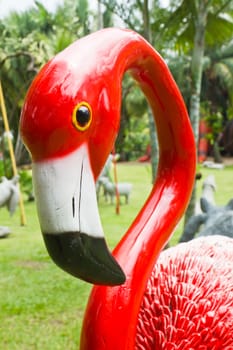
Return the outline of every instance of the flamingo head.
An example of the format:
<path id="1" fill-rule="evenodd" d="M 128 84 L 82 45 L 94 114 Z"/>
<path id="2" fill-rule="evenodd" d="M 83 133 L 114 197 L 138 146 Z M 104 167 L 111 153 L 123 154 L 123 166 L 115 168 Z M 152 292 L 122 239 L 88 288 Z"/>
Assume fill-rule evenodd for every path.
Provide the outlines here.
<path id="1" fill-rule="evenodd" d="M 118 76 L 109 73 L 109 66 L 112 62 L 98 62 L 100 48 L 97 42 L 93 41 L 91 46 L 86 44 L 85 38 L 74 43 L 45 65 L 34 80 L 28 92 L 22 111 L 20 126 L 22 138 L 32 157 L 33 179 L 39 219 L 42 232 L 48 251 L 55 263 L 68 272 L 77 277 L 93 283 L 114 285 L 123 283 L 125 279 L 124 273 L 109 251 L 106 245 L 101 224 L 98 213 L 95 189 L 95 182 L 111 150 L 118 131 L 121 90 L 117 82 Z"/>

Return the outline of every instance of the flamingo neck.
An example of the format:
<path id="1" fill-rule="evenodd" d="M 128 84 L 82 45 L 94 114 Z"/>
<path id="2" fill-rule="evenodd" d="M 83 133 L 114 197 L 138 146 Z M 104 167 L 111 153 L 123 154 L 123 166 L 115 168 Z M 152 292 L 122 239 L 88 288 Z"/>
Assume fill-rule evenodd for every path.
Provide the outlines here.
<path id="1" fill-rule="evenodd" d="M 160 153 L 160 157 L 157 178 L 149 198 L 124 237 L 114 251 L 114 255 L 122 267 L 127 277 L 125 284 L 117 287 L 95 287 L 90 297 L 83 326 L 81 345 L 81 349 L 113 349 L 134 349 L 137 315 L 148 278 L 159 253 L 169 238 L 174 228 L 183 214 L 190 196 L 194 179 L 195 169 L 195 146 L 187 112 L 181 96 L 175 83 L 166 65 L 157 52 L 142 38 L 137 34 L 127 31 L 117 31 L 117 35 L 111 34 L 113 38 L 118 37 L 118 44 L 114 46 L 116 58 L 112 68 L 121 78 L 125 71 L 129 70 L 133 76 L 139 83 L 152 109 L 157 127 Z"/>

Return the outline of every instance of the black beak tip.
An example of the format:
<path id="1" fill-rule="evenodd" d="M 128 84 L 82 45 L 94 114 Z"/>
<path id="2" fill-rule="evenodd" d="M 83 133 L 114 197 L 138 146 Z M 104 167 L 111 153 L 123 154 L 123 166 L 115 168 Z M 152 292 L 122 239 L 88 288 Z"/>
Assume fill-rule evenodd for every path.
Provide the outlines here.
<path id="1" fill-rule="evenodd" d="M 83 280 L 94 284 L 103 285 L 122 285 L 125 281 L 125 275 L 121 268 L 109 251 L 104 238 L 99 238 L 91 237 L 86 234 L 78 232 L 70 232 L 66 233 L 54 234 L 44 233 L 43 235 L 46 246 L 49 253 L 54 262 L 61 268 L 72 275 Z"/>

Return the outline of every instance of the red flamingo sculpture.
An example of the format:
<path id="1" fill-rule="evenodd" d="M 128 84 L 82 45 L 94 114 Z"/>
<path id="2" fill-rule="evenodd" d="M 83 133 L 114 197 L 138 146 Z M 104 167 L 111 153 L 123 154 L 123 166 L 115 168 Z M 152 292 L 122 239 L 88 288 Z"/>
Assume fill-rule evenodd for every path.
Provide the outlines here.
<path id="1" fill-rule="evenodd" d="M 185 210 L 192 189 L 195 172 L 195 145 L 187 113 L 180 93 L 165 63 L 156 51 L 139 35 L 131 31 L 116 29 L 105 29 L 81 39 L 70 46 L 45 65 L 30 87 L 22 112 L 20 125 L 22 137 L 32 156 L 34 186 L 40 223 L 46 246 L 51 256 L 58 265 L 73 275 L 95 284 L 88 303 L 83 326 L 80 349 L 84 350 L 163 349 L 233 350 L 233 305 L 232 240 L 221 237 L 195 240 L 159 254 Z M 129 71 L 139 84 L 151 106 L 157 126 L 160 150 L 160 159 L 156 182 L 147 201 L 124 237 L 111 255 L 107 248 L 98 214 L 95 193 L 95 182 L 113 145 L 119 127 L 121 91 L 121 82 L 125 71 Z"/>

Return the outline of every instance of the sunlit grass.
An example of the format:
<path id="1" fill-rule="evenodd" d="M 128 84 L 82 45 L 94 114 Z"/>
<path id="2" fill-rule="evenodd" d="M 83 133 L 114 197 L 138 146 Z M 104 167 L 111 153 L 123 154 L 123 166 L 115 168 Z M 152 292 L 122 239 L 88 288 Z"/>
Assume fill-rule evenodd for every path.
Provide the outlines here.
<path id="1" fill-rule="evenodd" d="M 8 238 L 0 240 L 0 349 L 9 350 L 65 350 L 73 350 L 78 348 L 82 320 L 91 285 L 68 276 L 55 266 L 48 256 L 41 236 L 34 203 L 26 203 L 25 207 L 27 223 L 25 227 L 20 226 L 19 211 L 11 218 L 5 208 L 0 209 L 0 223 L 5 226 L 9 226 L 12 233 Z M 99 204 L 102 221 L 108 242 L 111 248 L 115 246 L 132 221 L 145 200 L 151 188 L 151 175 L 149 165 L 133 163 L 135 164 L 118 164 L 118 178 L 121 183 L 125 181 L 133 183 L 133 188 L 129 204 L 125 205 L 123 200 L 120 209 L 120 215 L 116 215 L 115 206 L 108 203 L 101 196 Z M 233 195 L 233 166 L 222 170 L 201 169 L 204 178 L 209 174 L 214 174 L 217 186 L 216 199 L 217 204 L 225 204 Z M 176 244 L 182 229 L 182 225 L 179 225 L 172 242 Z M 200 195 L 201 180 L 198 184 L 198 192 Z"/>

